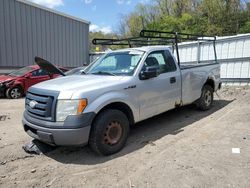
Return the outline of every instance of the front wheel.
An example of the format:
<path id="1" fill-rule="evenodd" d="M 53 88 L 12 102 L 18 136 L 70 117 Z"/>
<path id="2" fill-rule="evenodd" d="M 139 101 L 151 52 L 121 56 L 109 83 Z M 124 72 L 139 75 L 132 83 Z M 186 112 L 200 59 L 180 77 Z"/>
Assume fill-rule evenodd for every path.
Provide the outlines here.
<path id="1" fill-rule="evenodd" d="M 213 88 L 209 85 L 204 85 L 202 89 L 202 93 L 200 98 L 197 100 L 196 104 L 198 109 L 203 110 L 201 111 L 209 110 L 211 108 L 213 101 L 213 92 L 214 92 Z"/>
<path id="2" fill-rule="evenodd" d="M 104 155 L 110 155 L 115 153 L 119 151 L 123 148 L 126 143 L 129 132 L 129 123 L 128 119 L 124 113 L 118 110 L 109 109 L 102 112 L 98 115 L 93 124 L 91 130 L 89 144 L 93 151 L 94 151 L 99 154 Z"/>
<path id="3" fill-rule="evenodd" d="M 12 99 L 17 99 L 21 97 L 22 97 L 23 93 L 21 88 L 19 87 L 12 87 L 14 88 L 10 88 L 6 90 L 6 97 Z"/>

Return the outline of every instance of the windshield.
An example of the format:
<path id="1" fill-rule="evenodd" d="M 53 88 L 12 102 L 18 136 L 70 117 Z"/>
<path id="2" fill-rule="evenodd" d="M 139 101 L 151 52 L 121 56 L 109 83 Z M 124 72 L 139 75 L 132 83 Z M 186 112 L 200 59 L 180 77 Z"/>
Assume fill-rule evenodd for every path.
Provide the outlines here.
<path id="1" fill-rule="evenodd" d="M 23 68 L 22 68 L 18 70 L 14 71 L 9 74 L 9 76 L 22 76 L 29 72 L 33 70 L 33 68 L 29 67 L 25 67 Z"/>
<path id="2" fill-rule="evenodd" d="M 130 51 L 118 52 L 109 53 L 98 60 L 85 69 L 86 74 L 94 74 L 111 75 L 115 76 L 116 75 L 124 75 L 129 76 L 133 75 L 134 72 L 144 53 L 145 52 L 134 50 Z"/>

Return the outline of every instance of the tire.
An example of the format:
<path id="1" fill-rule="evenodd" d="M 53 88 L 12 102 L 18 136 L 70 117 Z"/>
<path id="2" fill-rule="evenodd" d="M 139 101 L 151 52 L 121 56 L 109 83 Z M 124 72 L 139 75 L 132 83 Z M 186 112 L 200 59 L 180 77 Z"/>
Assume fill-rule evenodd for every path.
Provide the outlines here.
<path id="1" fill-rule="evenodd" d="M 125 146 L 128 136 L 130 127 L 129 128 L 129 123 L 128 119 L 124 113 L 118 110 L 109 109 L 102 112 L 98 115 L 94 122 L 92 126 L 90 135 L 89 144 L 92 150 L 98 154 L 103 155 L 110 155 L 115 153 L 119 151 Z"/>
<path id="2" fill-rule="evenodd" d="M 21 88 L 19 87 L 12 87 L 14 88 L 10 88 L 6 90 L 6 97 L 10 99 L 17 99 L 22 97 L 23 96 L 23 92 Z"/>
<path id="3" fill-rule="evenodd" d="M 196 104 L 198 109 L 204 111 L 209 110 L 211 108 L 213 101 L 213 92 L 214 92 L 213 88 L 209 85 L 204 85 L 202 89 L 202 93 L 200 98 L 197 100 Z"/>
<path id="4" fill-rule="evenodd" d="M 9 92 L 10 88 L 6 90 L 5 93 L 6 98 L 10 99 L 10 97 Z"/>

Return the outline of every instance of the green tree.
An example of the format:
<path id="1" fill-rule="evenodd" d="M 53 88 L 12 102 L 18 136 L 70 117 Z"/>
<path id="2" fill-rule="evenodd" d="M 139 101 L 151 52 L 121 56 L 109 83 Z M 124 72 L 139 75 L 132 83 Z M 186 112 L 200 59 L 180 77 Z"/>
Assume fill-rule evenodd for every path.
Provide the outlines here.
<path id="1" fill-rule="evenodd" d="M 123 32 L 122 36 L 138 36 L 138 34 L 142 28 L 147 29 L 184 32 L 199 33 L 213 35 L 231 35 L 244 32 L 249 32 L 250 13 L 250 4 L 240 0 L 155 0 L 150 4 L 144 5 L 140 4 L 136 7 L 135 11 L 128 15 L 123 17 L 120 27 Z"/>

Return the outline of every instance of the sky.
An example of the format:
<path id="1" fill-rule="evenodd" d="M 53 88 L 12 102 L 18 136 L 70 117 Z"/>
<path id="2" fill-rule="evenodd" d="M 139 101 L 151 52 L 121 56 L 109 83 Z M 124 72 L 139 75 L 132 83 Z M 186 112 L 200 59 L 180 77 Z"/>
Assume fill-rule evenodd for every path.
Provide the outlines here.
<path id="1" fill-rule="evenodd" d="M 90 31 L 101 31 L 105 33 L 115 32 L 120 20 L 122 16 L 129 13 L 134 10 L 135 6 L 139 3 L 145 4 L 151 2 L 148 0 L 28 0 L 30 1 L 47 7 L 79 18 L 86 20 L 91 22 Z"/>

